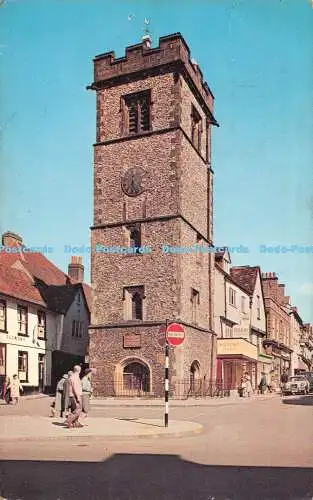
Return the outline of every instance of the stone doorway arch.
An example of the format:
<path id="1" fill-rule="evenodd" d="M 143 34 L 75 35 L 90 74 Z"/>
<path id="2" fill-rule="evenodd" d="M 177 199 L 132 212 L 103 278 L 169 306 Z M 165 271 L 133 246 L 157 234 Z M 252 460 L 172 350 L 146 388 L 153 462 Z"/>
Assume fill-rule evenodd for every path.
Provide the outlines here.
<path id="1" fill-rule="evenodd" d="M 117 395 L 132 396 L 137 396 L 149 394 L 151 393 L 151 368 L 146 362 L 139 358 L 130 357 L 125 359 L 116 367 L 115 392 Z"/>

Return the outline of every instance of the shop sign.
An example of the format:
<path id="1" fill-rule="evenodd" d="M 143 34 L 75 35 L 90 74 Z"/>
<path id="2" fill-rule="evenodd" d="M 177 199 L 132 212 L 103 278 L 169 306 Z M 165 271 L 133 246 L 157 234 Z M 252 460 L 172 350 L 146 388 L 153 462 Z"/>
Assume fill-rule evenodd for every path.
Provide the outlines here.
<path id="1" fill-rule="evenodd" d="M 217 354 L 221 356 L 234 355 L 239 355 L 246 356 L 253 359 L 258 360 L 257 347 L 244 339 L 232 339 L 226 338 L 228 339 L 217 339 Z"/>

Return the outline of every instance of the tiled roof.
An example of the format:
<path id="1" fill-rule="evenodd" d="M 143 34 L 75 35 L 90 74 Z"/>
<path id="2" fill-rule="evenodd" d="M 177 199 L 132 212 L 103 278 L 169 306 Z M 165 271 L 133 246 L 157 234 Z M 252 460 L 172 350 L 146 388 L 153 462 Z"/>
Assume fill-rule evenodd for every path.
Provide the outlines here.
<path id="1" fill-rule="evenodd" d="M 34 285 L 33 281 L 23 272 L 13 268 L 0 265 L 0 293 L 7 295 L 11 297 L 33 303 L 41 305 L 45 307 L 46 305 L 38 289 Z"/>
<path id="2" fill-rule="evenodd" d="M 73 300 L 78 289 L 82 287 L 86 300 L 90 312 L 91 309 L 91 287 L 85 283 L 81 284 L 76 284 L 72 283 L 70 277 L 51 262 L 41 253 L 27 253 L 11 252 L 9 253 L 1 251 L 0 254 L 0 293 L 23 300 L 45 306 L 49 309 L 59 312 L 66 312 Z"/>
<path id="3" fill-rule="evenodd" d="M 240 286 L 244 289 L 251 295 L 253 294 L 258 274 L 260 270 L 259 266 L 249 267 L 251 266 L 240 266 L 236 267 L 232 267 L 230 270 L 230 274 L 233 280 Z"/>
<path id="4" fill-rule="evenodd" d="M 24 267 L 28 270 L 31 275 L 43 281 L 47 284 L 59 285 L 63 285 L 70 281 L 70 278 L 51 262 L 41 253 L 12 253 L 0 252 L 0 267 L 11 267 L 16 261 L 20 261 Z"/>

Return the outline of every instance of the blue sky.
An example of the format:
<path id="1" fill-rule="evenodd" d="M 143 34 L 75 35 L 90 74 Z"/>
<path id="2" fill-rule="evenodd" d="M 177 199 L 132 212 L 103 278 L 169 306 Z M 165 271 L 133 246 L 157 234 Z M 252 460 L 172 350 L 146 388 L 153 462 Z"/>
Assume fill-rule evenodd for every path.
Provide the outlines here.
<path id="1" fill-rule="evenodd" d="M 205 0 L 173 1 L 45 0 L 8 0 L 0 9 L 1 31 L 0 49 L 1 93 L 1 181 L 0 188 L 1 210 L 0 231 L 11 230 L 22 234 L 27 245 L 52 245 L 55 249 L 50 259 L 66 271 L 69 255 L 64 253 L 64 245 L 89 245 L 89 227 L 92 223 L 92 145 L 95 140 L 95 95 L 84 88 L 93 80 L 92 58 L 97 54 L 114 49 L 118 57 L 123 55 L 125 46 L 140 42 L 144 17 L 151 18 L 151 30 L 155 46 L 160 36 L 179 31 L 183 34 L 202 70 L 215 96 L 215 114 L 221 126 L 213 131 L 213 167 L 215 174 L 215 244 L 246 245 L 251 250 L 246 254 L 232 254 L 233 265 L 261 265 L 263 271 L 276 271 L 305 321 L 313 321 L 313 254 L 264 254 L 259 251 L 260 245 L 313 245 L 313 151 L 312 146 L 313 126 L 312 7 L 309 0 Z M 85 262 L 89 278 L 89 262 L 86 254 Z M 127 21 L 130 14 L 134 15 L 133 20 Z"/>

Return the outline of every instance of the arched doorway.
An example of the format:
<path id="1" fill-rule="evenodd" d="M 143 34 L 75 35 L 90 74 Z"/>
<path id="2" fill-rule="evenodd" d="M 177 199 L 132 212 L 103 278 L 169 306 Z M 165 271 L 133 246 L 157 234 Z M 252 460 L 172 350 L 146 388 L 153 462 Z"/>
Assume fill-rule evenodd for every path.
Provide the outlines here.
<path id="1" fill-rule="evenodd" d="M 198 392 L 200 388 L 200 382 L 201 384 L 200 375 L 200 365 L 198 361 L 193 361 L 193 362 L 190 367 L 190 391 L 191 395 L 196 395 Z"/>
<path id="2" fill-rule="evenodd" d="M 129 392 L 130 394 L 135 393 L 139 393 L 143 392 L 147 393 L 150 392 L 150 371 L 148 366 L 138 360 L 133 360 L 125 364 L 123 370 L 123 392 Z"/>

